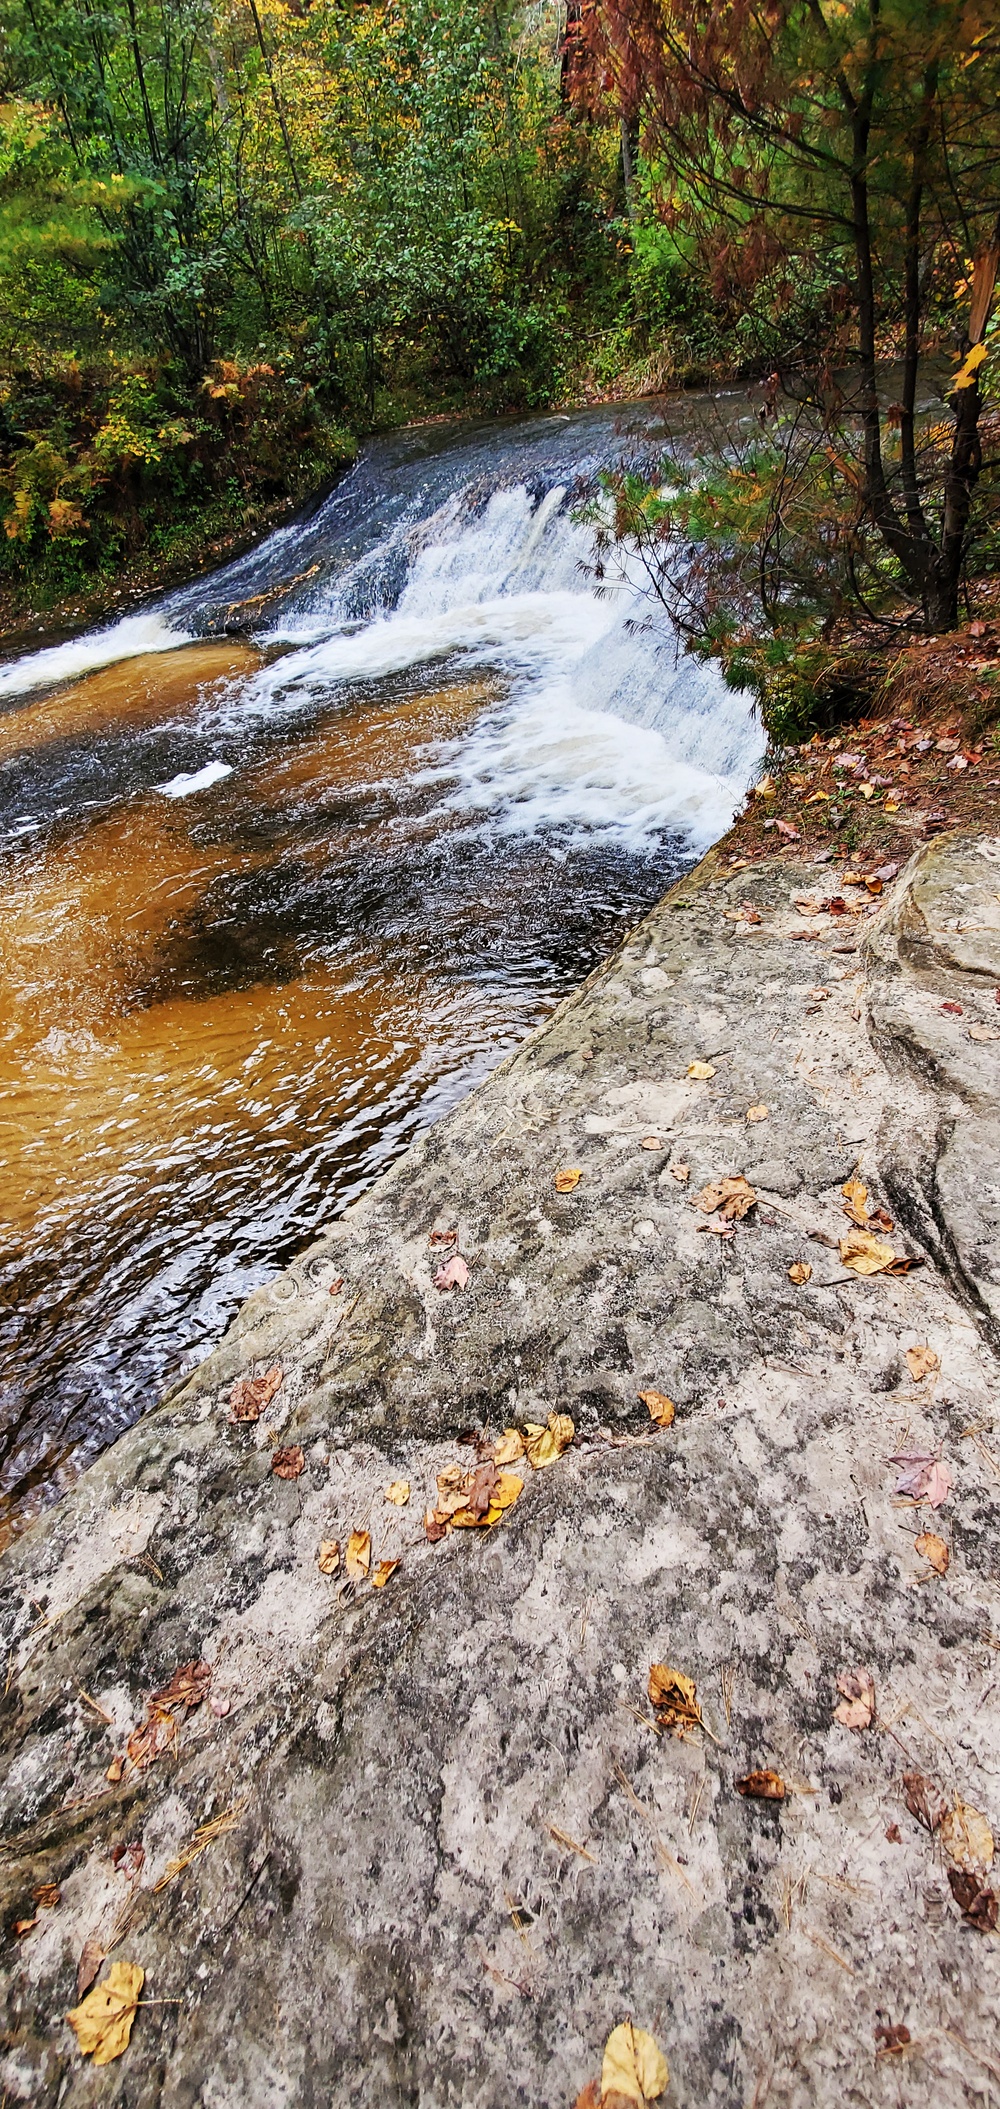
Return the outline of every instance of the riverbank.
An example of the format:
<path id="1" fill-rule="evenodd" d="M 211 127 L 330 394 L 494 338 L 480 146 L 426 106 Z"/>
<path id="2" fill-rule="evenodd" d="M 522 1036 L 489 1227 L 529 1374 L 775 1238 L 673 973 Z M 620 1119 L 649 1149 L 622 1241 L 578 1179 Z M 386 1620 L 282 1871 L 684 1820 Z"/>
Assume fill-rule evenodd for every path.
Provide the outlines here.
<path id="1" fill-rule="evenodd" d="M 186 1386 L 118 1443 L 7 1557 L 3 1902 L 11 1996 L 2 2071 L 10 2102 L 477 2104 L 589 2104 L 605 2038 L 629 2014 L 663 2045 L 680 2109 L 896 2100 L 900 2062 L 916 2109 L 982 2100 L 996 2072 L 992 1844 L 975 1812 L 997 1824 L 996 1396 L 1000 1311 L 995 1279 L 1000 842 L 975 828 L 920 840 L 913 854 L 897 875 L 832 862 L 797 832 L 780 857 L 737 835 L 709 856 L 550 1020 L 242 1313 Z M 63 2018 L 100 1955 L 141 1966 L 145 1999 L 122 2059 L 92 2074 Z M 696 1696 L 654 1715 L 647 1686 L 655 1662 L 694 1680 Z"/>

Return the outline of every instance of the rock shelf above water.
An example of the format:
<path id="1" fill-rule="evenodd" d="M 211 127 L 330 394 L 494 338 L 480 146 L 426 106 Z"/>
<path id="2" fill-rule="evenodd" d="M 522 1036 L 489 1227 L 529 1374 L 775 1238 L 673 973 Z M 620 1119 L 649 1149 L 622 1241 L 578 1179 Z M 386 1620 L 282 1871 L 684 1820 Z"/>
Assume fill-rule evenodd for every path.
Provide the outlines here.
<path id="1" fill-rule="evenodd" d="M 1 1870 L 8 2002 L 0 2072 L 8 2103 L 347 2109 L 571 2109 L 626 2015 L 663 2045 L 678 2109 L 895 2103 L 902 2056 L 908 2105 L 942 2108 L 992 2099 L 1000 1949 L 954 1902 L 947 1853 L 906 1804 L 906 1771 L 1000 1824 L 996 1399 L 1000 1348 L 1000 842 L 952 835 L 924 847 L 879 898 L 837 886 L 828 864 L 725 872 L 711 856 L 545 1026 L 278 1280 L 256 1294 L 186 1386 L 118 1442 L 6 1557 Z M 469 1439 L 555 1413 L 573 1417 L 574 1443 L 526 1484 L 499 1524 L 428 1542 L 422 1518 L 442 1470 L 476 1463 Z M 96 2071 L 65 2024 L 86 1942 L 145 1970 L 144 1999 L 125 2055 Z M 910 1272 L 856 1276 L 842 1258 L 846 1183 L 857 1170 Z M 154 1694 L 191 1661 L 211 1665 L 210 1697 L 174 1709 L 160 1755 L 108 1779 Z M 705 1729 L 658 1730 L 646 1699 L 650 1664 L 669 1663 L 695 1681 Z M 318 1547 L 357 1530 L 396 1568 L 382 1589 L 319 1570 Z M 941 1459 L 953 1484 L 939 1508 L 904 1500 L 893 1454 Z M 730 1227 L 695 1198 L 724 1175 L 748 1180 L 757 1202 Z M 863 1668 L 875 1684 L 871 1727 L 836 1721 L 837 1679 Z M 283 1380 L 254 1423 L 230 1420 L 232 1386 L 280 1365 Z M 762 1767 L 786 1782 L 780 1802 L 744 1797 L 735 1782 Z M 467 1286 L 442 1291 L 433 1276 L 454 1249 L 468 1262 Z M 668 1393 L 677 1418 L 657 1430 L 638 1393 Z M 948 1547 L 942 1576 L 916 1544 L 931 1533 Z M 929 1346 L 940 1367 L 916 1378 L 905 1356 Z M 273 1453 L 299 1448 L 302 1471 L 278 1477 Z M 898 2054 L 875 2032 L 901 2024 L 911 2039 Z"/>

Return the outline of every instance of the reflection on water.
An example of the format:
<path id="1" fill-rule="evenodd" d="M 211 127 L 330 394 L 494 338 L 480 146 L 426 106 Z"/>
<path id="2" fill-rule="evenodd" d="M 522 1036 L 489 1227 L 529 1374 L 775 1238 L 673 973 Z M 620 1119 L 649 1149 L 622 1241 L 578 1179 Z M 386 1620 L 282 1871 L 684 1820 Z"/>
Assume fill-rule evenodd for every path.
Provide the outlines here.
<path id="1" fill-rule="evenodd" d="M 598 599 L 580 568 L 590 543 L 567 498 L 570 422 L 543 421 L 434 456 L 424 488 L 419 447 L 401 440 L 397 480 L 367 462 L 303 529 L 284 528 L 252 558 L 146 614 L 0 671 L 0 1527 L 21 1523 L 215 1340 L 235 1309 L 579 980 L 728 819 L 761 746 L 744 703 L 647 626 L 628 579 Z M 310 578 L 251 641 L 193 633 L 227 627 L 241 597 L 306 572 Z"/>

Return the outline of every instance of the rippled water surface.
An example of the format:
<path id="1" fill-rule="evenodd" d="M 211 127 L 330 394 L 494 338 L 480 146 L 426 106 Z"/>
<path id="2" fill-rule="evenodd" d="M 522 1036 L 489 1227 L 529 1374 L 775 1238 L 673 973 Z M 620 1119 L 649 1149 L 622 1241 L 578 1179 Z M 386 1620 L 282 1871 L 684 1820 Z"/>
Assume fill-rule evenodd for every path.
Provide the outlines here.
<path id="1" fill-rule="evenodd" d="M 604 413 L 452 432 L 409 433 L 374 447 L 307 522 L 281 530 L 247 559 L 121 623 L 0 668 L 0 1278 L 0 1478 L 7 1526 L 31 1513 L 207 1349 L 240 1303 L 529 1030 L 726 824 L 761 748 L 746 706 L 650 625 L 627 578 L 599 599 L 587 579 L 591 532 L 578 520 L 578 497 L 603 462 L 657 445 L 648 411 L 625 433 Z"/>

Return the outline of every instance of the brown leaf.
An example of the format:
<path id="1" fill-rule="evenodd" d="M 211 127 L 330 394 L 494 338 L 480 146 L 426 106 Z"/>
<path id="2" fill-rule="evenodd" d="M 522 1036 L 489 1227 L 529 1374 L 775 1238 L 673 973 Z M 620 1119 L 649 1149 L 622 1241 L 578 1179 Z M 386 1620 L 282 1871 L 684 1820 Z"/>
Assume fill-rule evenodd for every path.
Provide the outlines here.
<path id="1" fill-rule="evenodd" d="M 645 1150 L 650 1151 L 659 1151 L 662 1147 L 661 1138 L 657 1135 L 649 1135 L 641 1139 L 640 1147 Z"/>
<path id="2" fill-rule="evenodd" d="M 666 1664 L 653 1664 L 650 1669 L 647 1688 L 650 1702 L 665 1727 L 677 1732 L 687 1725 L 702 1725 L 702 1713 L 696 1697 L 696 1686 L 693 1680 Z"/>
<path id="3" fill-rule="evenodd" d="M 105 1952 L 97 1937 L 92 1934 L 86 1938 L 78 1963 L 76 1990 L 77 2002 L 81 2000 L 94 1982 L 106 1957 Z"/>
<path id="4" fill-rule="evenodd" d="M 946 1805 L 935 1782 L 926 1775 L 916 1770 L 903 1773 L 902 1781 L 906 1806 L 910 1813 L 932 1834 L 939 1828 L 946 1813 Z"/>
<path id="5" fill-rule="evenodd" d="M 139 1966 L 123 1960 L 112 1962 L 107 1978 L 93 1990 L 65 2017 L 76 2033 L 81 2055 L 93 2055 L 94 2066 L 103 2066 L 120 2056 L 127 2049 L 144 1979 L 144 1972 Z"/>
<path id="6" fill-rule="evenodd" d="M 256 1377 L 238 1379 L 232 1386 L 229 1397 L 230 1412 L 229 1417 L 234 1423 L 255 1422 L 277 1392 L 283 1380 L 282 1366 L 276 1364 L 265 1373 Z"/>
<path id="7" fill-rule="evenodd" d="M 337 1572 L 339 1568 L 341 1555 L 339 1541 L 325 1540 L 320 1543 L 317 1557 L 319 1570 L 323 1574 L 328 1576 Z"/>
<path id="8" fill-rule="evenodd" d="M 467 1262 L 461 1254 L 456 1252 L 453 1256 L 433 1277 L 435 1285 L 441 1292 L 453 1289 L 463 1289 L 467 1286 L 470 1276 L 470 1272 Z"/>
<path id="9" fill-rule="evenodd" d="M 442 1518 L 432 1509 L 428 1508 L 425 1512 L 424 1523 L 425 1535 L 430 1543 L 437 1543 L 448 1535 L 448 1522 Z"/>
<path id="10" fill-rule="evenodd" d="M 996 1928 L 998 1916 L 998 1900 L 994 1891 L 987 1885 L 982 1883 L 977 1875 L 952 1868 L 948 1870 L 948 1878 L 952 1893 L 964 1917 L 979 1931 L 990 1932 Z"/>
<path id="11" fill-rule="evenodd" d="M 168 1683 L 150 1696 L 150 1705 L 161 1709 L 179 1706 L 186 1710 L 190 1710 L 198 1706 L 207 1695 L 211 1683 L 212 1673 L 211 1665 L 199 1658 L 176 1669 Z"/>
<path id="12" fill-rule="evenodd" d="M 811 1264 L 802 1261 L 798 1261 L 791 1264 L 788 1269 L 788 1278 L 794 1285 L 803 1285 L 811 1279 L 813 1271 Z"/>
<path id="13" fill-rule="evenodd" d="M 861 1276 L 868 1276 L 884 1270 L 891 1266 L 896 1258 L 892 1247 L 879 1240 L 866 1230 L 859 1228 L 853 1230 L 839 1241 L 839 1252 L 842 1263 L 851 1271 Z"/>
<path id="14" fill-rule="evenodd" d="M 431 1232 L 429 1238 L 429 1243 L 431 1247 L 449 1246 L 457 1243 L 459 1234 L 457 1228 L 450 1229 L 436 1229 Z"/>
<path id="15" fill-rule="evenodd" d="M 678 1184 L 686 1184 L 690 1176 L 690 1166 L 686 1163 L 675 1163 L 668 1167 L 670 1175 Z"/>
<path id="16" fill-rule="evenodd" d="M 706 1214 L 720 1210 L 723 1220 L 727 1222 L 743 1219 L 756 1204 L 757 1198 L 755 1191 L 742 1175 L 728 1176 L 709 1184 L 694 1197 L 696 1206 Z"/>
<path id="17" fill-rule="evenodd" d="M 348 1577 L 354 1580 L 364 1580 L 369 1573 L 371 1556 L 371 1540 L 369 1531 L 356 1529 L 351 1532 L 346 1549 L 346 1570 Z"/>
<path id="18" fill-rule="evenodd" d="M 40 1907 L 44 1909 L 53 1908 L 59 1904 L 61 1897 L 61 1891 L 55 1883 L 46 1883 L 36 1887 L 32 1893 L 33 1901 Z"/>
<path id="19" fill-rule="evenodd" d="M 645 1390 L 638 1393 L 639 1400 L 646 1406 L 652 1420 L 658 1427 L 667 1428 L 673 1423 L 676 1413 L 675 1404 L 671 1399 L 657 1390 Z"/>
<path id="20" fill-rule="evenodd" d="M 177 1733 L 175 1722 L 169 1713 L 150 1709 L 144 1722 L 135 1727 L 128 1738 L 127 1749 L 128 1758 L 138 1770 L 143 1770 L 153 1763 L 164 1750 L 176 1745 Z"/>
<path id="21" fill-rule="evenodd" d="M 868 1189 L 859 1179 L 853 1176 L 843 1184 L 841 1191 L 845 1198 L 844 1212 L 854 1224 L 862 1228 L 867 1228 L 869 1220 L 869 1212 L 867 1207 Z"/>
<path id="22" fill-rule="evenodd" d="M 127 1880 L 134 1880 L 140 1872 L 145 1862 L 145 1851 L 141 1841 L 133 1840 L 126 1843 L 120 1843 L 113 1848 L 110 1857 L 115 1870 L 123 1874 Z"/>
<path id="23" fill-rule="evenodd" d="M 399 1560 L 382 1559 L 377 1564 L 372 1577 L 372 1586 L 376 1588 L 382 1588 L 400 1565 Z"/>
<path id="24" fill-rule="evenodd" d="M 515 1428 L 506 1428 L 501 1437 L 493 1447 L 494 1462 L 499 1466 L 512 1464 L 524 1455 L 524 1443 L 520 1431 Z"/>
<path id="25" fill-rule="evenodd" d="M 391 1504 L 397 1506 L 402 1506 L 407 1504 L 410 1498 L 411 1489 L 409 1481 L 394 1481 L 384 1491 L 384 1499 Z"/>
<path id="26" fill-rule="evenodd" d="M 930 1532 L 922 1532 L 914 1539 L 915 1551 L 928 1561 L 933 1571 L 942 1576 L 948 1571 L 950 1560 L 950 1553 L 946 1542 L 937 1535 Z"/>
<path id="27" fill-rule="evenodd" d="M 959 1798 L 943 1818 L 940 1827 L 941 1842 L 950 1859 L 966 1873 L 978 1874 L 992 1866 L 994 1855 L 994 1837 L 987 1819 L 977 1810 Z"/>
<path id="28" fill-rule="evenodd" d="M 274 1475 L 282 1479 L 289 1480 L 294 1479 L 301 1475 L 305 1464 L 304 1454 L 300 1445 L 292 1445 L 275 1451 L 271 1461 L 271 1470 Z"/>
<path id="29" fill-rule="evenodd" d="M 113 1784 L 119 1783 L 123 1776 L 126 1762 L 124 1756 L 116 1754 L 112 1759 L 105 1773 L 106 1780 Z"/>
<path id="30" fill-rule="evenodd" d="M 24 1938 L 38 1923 L 37 1914 L 30 1918 L 21 1918 L 14 1921 L 13 1930 L 16 1938 Z"/>
<path id="31" fill-rule="evenodd" d="M 624 2102 L 642 2105 L 663 2096 L 669 2083 L 667 2062 L 652 2036 L 627 2020 L 613 2030 L 606 2043 L 603 2060 L 601 2082 L 601 2102 L 606 2105 L 617 2094 Z"/>
<path id="32" fill-rule="evenodd" d="M 909 1373 L 914 1381 L 921 1381 L 924 1377 L 940 1368 L 940 1358 L 936 1351 L 926 1345 L 915 1345 L 907 1349 L 905 1357 Z"/>
<path id="33" fill-rule="evenodd" d="M 849 1729 L 862 1730 L 870 1727 L 875 1713 L 875 1689 L 873 1679 L 867 1670 L 860 1669 L 841 1673 L 837 1678 L 837 1688 L 844 1695 L 841 1701 L 834 1710 L 834 1719 Z"/>
<path id="34" fill-rule="evenodd" d="M 781 1800 L 785 1798 L 786 1790 L 784 1780 L 772 1770 L 765 1769 L 752 1772 L 735 1782 L 737 1791 L 745 1797 L 769 1800 Z"/>
<path id="35" fill-rule="evenodd" d="M 578 2096 L 572 2109 L 601 2109 L 602 2098 L 600 2084 L 596 2080 L 590 2079 Z"/>
<path id="36" fill-rule="evenodd" d="M 582 1171 L 577 1168 L 565 1168 L 556 1172 L 553 1183 L 556 1191 L 563 1194 L 573 1191 L 578 1185 L 582 1177 Z"/>
<path id="37" fill-rule="evenodd" d="M 910 2031 L 905 2024 L 883 2024 L 876 2024 L 874 2032 L 876 2040 L 881 2042 L 883 2049 L 881 2054 L 900 2052 L 911 2040 Z"/>

